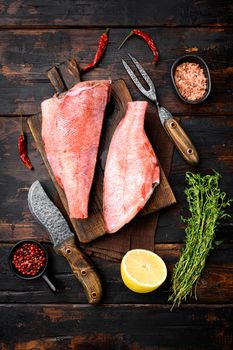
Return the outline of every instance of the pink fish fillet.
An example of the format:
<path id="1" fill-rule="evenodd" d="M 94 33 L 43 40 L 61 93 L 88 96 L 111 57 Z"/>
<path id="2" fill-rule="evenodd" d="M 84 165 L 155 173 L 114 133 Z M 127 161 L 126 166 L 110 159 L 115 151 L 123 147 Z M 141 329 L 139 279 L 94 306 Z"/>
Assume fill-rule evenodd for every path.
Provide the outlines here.
<path id="1" fill-rule="evenodd" d="M 55 96 L 42 102 L 42 136 L 44 143 L 47 157 L 56 179 L 64 190 L 68 203 L 70 218 L 88 218 L 88 206 L 89 196 L 94 174 L 100 137 L 105 110 L 109 97 L 111 84 L 111 80 L 100 80 L 98 81 L 90 81 L 77 83 L 74 87 L 67 92 L 59 96 Z"/>
<path id="2" fill-rule="evenodd" d="M 144 130 L 144 124 L 145 114 L 148 104 L 147 102 L 140 101 L 136 102 L 129 102 L 126 114 L 117 127 L 111 141 L 107 158 L 104 176 L 103 211 L 107 232 L 112 233 L 116 232 L 133 218 L 144 206 L 152 194 L 155 187 L 160 183 L 160 171 L 157 158 L 147 137 Z"/>

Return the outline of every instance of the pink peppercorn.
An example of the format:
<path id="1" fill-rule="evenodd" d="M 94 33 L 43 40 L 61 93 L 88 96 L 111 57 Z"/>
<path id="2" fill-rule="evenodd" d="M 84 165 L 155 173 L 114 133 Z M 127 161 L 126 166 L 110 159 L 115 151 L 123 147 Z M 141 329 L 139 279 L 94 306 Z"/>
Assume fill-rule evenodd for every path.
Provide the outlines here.
<path id="1" fill-rule="evenodd" d="M 13 254 L 12 263 L 15 268 L 20 274 L 24 276 L 31 277 L 36 275 L 40 273 L 45 264 L 46 259 L 45 255 L 44 250 L 40 248 L 37 244 L 33 243 L 23 243 L 19 248 L 15 250 Z"/>

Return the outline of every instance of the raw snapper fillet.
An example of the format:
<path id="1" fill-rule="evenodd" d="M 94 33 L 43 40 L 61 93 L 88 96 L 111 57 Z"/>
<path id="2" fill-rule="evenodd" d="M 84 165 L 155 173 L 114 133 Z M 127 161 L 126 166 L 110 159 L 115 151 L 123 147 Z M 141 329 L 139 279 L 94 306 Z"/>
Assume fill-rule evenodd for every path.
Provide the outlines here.
<path id="1" fill-rule="evenodd" d="M 56 179 L 61 187 L 63 188 L 68 202 L 69 214 L 71 218 L 88 218 L 88 204 L 89 196 L 94 174 L 100 137 L 105 110 L 109 97 L 111 84 L 110 80 L 97 80 L 95 81 L 79 82 L 71 89 L 65 93 L 59 96 L 55 96 L 42 102 L 42 136 L 44 143 L 47 157 Z"/>
<path id="2" fill-rule="evenodd" d="M 144 130 L 144 124 L 145 114 L 148 104 L 147 102 L 140 101 L 136 102 L 129 102 L 126 114 L 117 127 L 111 141 L 107 158 L 104 176 L 103 209 L 105 223 L 107 232 L 112 233 L 116 232 L 127 223 L 136 215 L 149 199 L 155 188 L 160 183 L 160 171 L 158 161 Z"/>

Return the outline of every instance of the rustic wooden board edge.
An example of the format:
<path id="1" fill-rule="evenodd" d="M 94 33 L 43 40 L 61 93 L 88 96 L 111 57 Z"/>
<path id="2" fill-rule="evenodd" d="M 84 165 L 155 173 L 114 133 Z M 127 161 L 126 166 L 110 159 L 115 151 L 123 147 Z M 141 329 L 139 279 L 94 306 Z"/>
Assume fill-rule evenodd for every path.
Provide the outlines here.
<path id="1" fill-rule="evenodd" d="M 128 102 L 132 101 L 132 98 L 125 82 L 122 78 L 114 82 L 114 88 L 112 94 L 114 98 L 116 103 L 115 110 L 113 114 L 106 122 L 107 123 L 112 122 L 113 118 L 114 127 L 108 128 L 105 133 L 105 138 L 104 142 L 101 142 L 100 149 L 100 157 L 102 169 L 104 169 L 108 151 L 108 148 L 115 129 L 119 123 L 122 118 L 123 111 L 127 112 L 126 111 Z M 157 211 L 176 203 L 176 199 L 160 163 L 160 183 L 158 187 L 154 191 L 151 197 L 146 204 L 144 208 L 140 211 L 138 215 L 146 215 Z M 124 91 L 124 95 L 122 97 L 121 92 Z M 158 207 L 156 203 L 160 203 Z M 122 106 L 122 111 L 119 110 Z M 164 198 L 164 193 L 167 195 Z"/>
<path id="2" fill-rule="evenodd" d="M 105 234 L 105 227 L 103 217 L 99 215 L 99 212 L 89 211 L 89 217 L 85 220 L 70 219 L 74 229 L 81 243 L 87 243 Z M 52 67 L 48 72 L 49 79 L 57 92 L 58 93 L 65 91 L 66 87 L 71 88 L 80 78 L 78 67 L 76 60 L 72 59 L 65 62 L 58 67 Z M 167 179 L 161 167 L 161 183 L 155 191 L 145 207 L 140 214 L 145 215 L 171 205 L 176 202 L 175 198 Z M 52 170 L 45 154 L 43 141 L 41 135 L 41 114 L 39 113 L 29 118 L 28 121 L 29 126 L 45 165 L 61 199 L 63 206 L 68 214 L 68 205 L 65 194 L 55 178 Z M 123 80 L 118 80 L 113 82 L 112 93 L 120 107 L 123 102 L 121 100 L 119 91 L 120 87 L 125 89 L 126 93 L 126 99 L 125 103 L 132 100 L 131 96 L 125 83 Z M 105 157 L 100 158 L 101 166 L 97 165 L 94 179 L 91 194 L 93 191 L 98 191 L 95 180 L 96 176 L 99 177 L 99 182 L 103 175 L 103 170 L 107 152 L 105 152 Z M 161 185 L 163 185 L 167 191 L 168 195 L 158 208 L 155 208 L 149 204 L 153 202 L 153 198 L 161 192 L 164 193 L 164 190 Z M 93 201 L 100 201 L 97 197 L 101 198 L 102 194 L 100 192 L 100 196 L 91 197 Z M 94 237 L 90 233 L 90 227 L 94 228 L 96 233 Z M 102 203 L 96 203 L 98 207 L 102 207 Z M 113 133 L 108 136 L 109 141 Z M 61 79 L 61 71 L 63 75 Z M 116 111 L 114 111 L 113 116 Z"/>

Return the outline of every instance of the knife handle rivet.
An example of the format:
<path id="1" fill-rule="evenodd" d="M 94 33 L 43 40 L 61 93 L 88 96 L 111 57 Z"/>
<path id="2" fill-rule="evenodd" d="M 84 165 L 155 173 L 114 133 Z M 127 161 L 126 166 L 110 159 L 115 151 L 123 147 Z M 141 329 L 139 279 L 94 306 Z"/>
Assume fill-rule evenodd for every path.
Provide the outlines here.
<path id="1" fill-rule="evenodd" d="M 81 272 L 81 273 L 84 277 L 87 273 L 86 270 L 82 269 Z"/>
<path id="2" fill-rule="evenodd" d="M 189 148 L 188 148 L 187 152 L 189 153 L 187 154 L 191 154 L 189 155 L 193 154 L 193 149 Z"/>
<path id="3" fill-rule="evenodd" d="M 93 298 L 96 298 L 97 295 L 96 292 L 92 292 L 91 294 Z"/>
<path id="4" fill-rule="evenodd" d="M 66 253 L 69 254 L 71 253 L 71 251 L 68 247 L 68 249 L 66 249 Z"/>
<path id="5" fill-rule="evenodd" d="M 171 122 L 170 125 L 171 128 L 175 128 L 176 126 L 177 125 L 173 122 Z"/>

